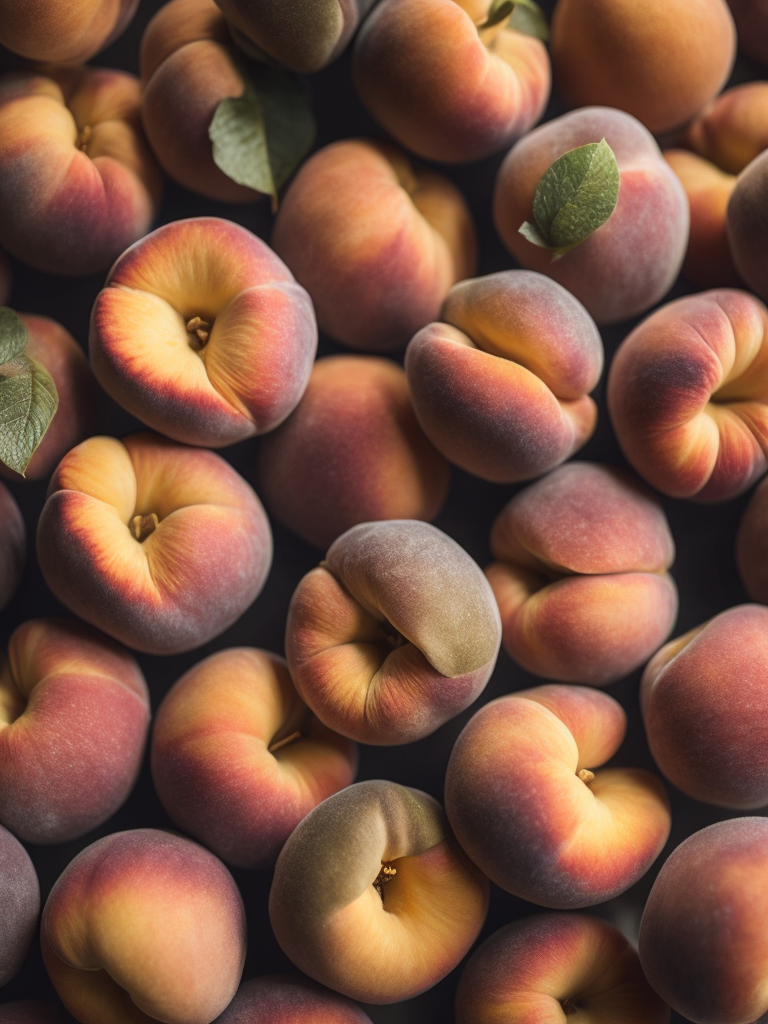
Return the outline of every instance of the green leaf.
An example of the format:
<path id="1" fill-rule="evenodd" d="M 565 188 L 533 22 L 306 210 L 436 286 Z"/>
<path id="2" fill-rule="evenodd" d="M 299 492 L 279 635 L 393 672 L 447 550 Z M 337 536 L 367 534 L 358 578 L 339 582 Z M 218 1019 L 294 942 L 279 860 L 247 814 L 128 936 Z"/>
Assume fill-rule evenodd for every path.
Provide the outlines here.
<path id="1" fill-rule="evenodd" d="M 506 20 L 509 20 L 509 27 L 524 34 L 533 36 L 545 42 L 549 40 L 549 30 L 546 18 L 541 8 L 532 0 L 493 0 L 485 20 L 478 25 L 479 29 L 491 28 Z"/>
<path id="2" fill-rule="evenodd" d="M 251 64 L 246 66 L 244 61 L 237 61 L 245 84 L 243 96 L 226 98 L 219 103 L 209 128 L 215 164 L 233 181 L 272 196 L 274 207 L 278 191 L 296 169 L 314 144 L 316 125 L 307 93 L 298 76 L 282 69 Z"/>
<path id="3" fill-rule="evenodd" d="M 489 9 L 485 21 L 478 25 L 479 30 L 493 27 L 510 17 L 513 11 L 515 4 L 515 0 L 494 0 Z"/>
<path id="4" fill-rule="evenodd" d="M 614 154 L 604 138 L 600 143 L 590 143 L 567 152 L 550 166 L 539 181 L 533 201 L 533 211 L 538 233 L 528 221 L 518 230 L 534 244 L 543 245 L 559 257 L 585 240 L 611 216 L 618 202 L 620 175 Z"/>
<path id="5" fill-rule="evenodd" d="M 54 382 L 47 370 L 37 361 L 22 355 L 0 367 L 0 460 L 13 470 L 23 476 L 32 456 L 42 440 L 58 407 L 58 397 Z"/>
<path id="6" fill-rule="evenodd" d="M 24 352 L 28 339 L 28 331 L 23 321 L 14 311 L 7 307 L 0 306 L 0 364 L 13 360 Z"/>

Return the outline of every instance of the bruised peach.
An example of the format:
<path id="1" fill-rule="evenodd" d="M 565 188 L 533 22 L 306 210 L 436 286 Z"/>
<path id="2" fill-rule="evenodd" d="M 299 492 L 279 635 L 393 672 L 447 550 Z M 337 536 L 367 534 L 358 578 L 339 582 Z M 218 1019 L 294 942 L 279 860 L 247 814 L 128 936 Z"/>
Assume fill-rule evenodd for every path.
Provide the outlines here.
<path id="1" fill-rule="evenodd" d="M 0 0 L 0 43 L 12 51 L 35 61 L 48 62 L 83 63 L 117 39 L 127 27 L 136 12 L 140 0 L 36 0 L 34 4 L 19 3 L 14 0 Z"/>
<path id="2" fill-rule="evenodd" d="M 768 303 L 768 257 L 766 249 L 766 239 L 768 235 L 768 149 L 748 164 L 738 177 L 728 204 L 726 216 L 727 232 L 733 260 L 737 270 L 749 289 Z"/>
<path id="3" fill-rule="evenodd" d="M 423 433 L 412 408 L 406 376 L 394 362 L 371 356 L 330 356 L 315 362 L 306 392 L 289 420 L 261 444 L 259 463 L 260 488 L 267 506 L 275 517 L 308 542 L 324 550 L 342 533 L 361 522 L 385 519 L 433 519 L 442 507 L 449 485 L 449 466 Z"/>
<path id="4" fill-rule="evenodd" d="M 256 978 L 242 984 L 233 1000 L 214 1024 L 303 1024 L 372 1024 L 368 1015 L 353 1002 L 338 994 L 311 982 L 307 978 L 270 975 Z"/>
<path id="5" fill-rule="evenodd" d="M 26 552 L 26 529 L 21 512 L 10 491 L 0 482 L 0 518 L 3 525 L 0 534 L 0 609 L 5 607 L 15 592 L 21 580 Z"/>
<path id="6" fill-rule="evenodd" d="M 23 964 L 37 925 L 40 908 L 40 889 L 35 868 L 27 852 L 18 840 L 8 831 L 0 825 L 0 986 L 7 984 L 18 972 Z"/>

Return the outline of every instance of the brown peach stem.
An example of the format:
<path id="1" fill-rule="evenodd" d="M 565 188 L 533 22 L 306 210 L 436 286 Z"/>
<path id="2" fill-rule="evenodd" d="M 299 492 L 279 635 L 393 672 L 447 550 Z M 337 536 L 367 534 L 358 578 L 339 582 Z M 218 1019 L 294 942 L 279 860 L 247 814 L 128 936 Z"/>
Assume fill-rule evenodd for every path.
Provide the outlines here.
<path id="1" fill-rule="evenodd" d="M 154 512 L 147 515 L 138 515 L 133 518 L 132 523 L 132 531 L 136 540 L 142 542 L 151 534 L 152 534 L 159 524 L 159 518 Z"/>
<path id="2" fill-rule="evenodd" d="M 192 347 L 199 351 L 205 346 L 210 336 L 211 324 L 199 316 L 194 316 L 187 322 L 186 327 L 187 332 L 193 337 L 190 340 Z"/>
<path id="3" fill-rule="evenodd" d="M 593 772 L 587 769 L 581 769 L 578 773 L 578 778 L 586 784 L 589 784 L 593 780 L 595 776 Z"/>
<path id="4" fill-rule="evenodd" d="M 92 129 L 90 125 L 87 125 L 83 127 L 78 136 L 75 144 L 77 149 L 87 154 L 87 149 L 88 143 L 92 134 Z"/>
<path id="5" fill-rule="evenodd" d="M 383 902 L 384 899 L 383 886 L 390 881 L 397 874 L 397 869 L 389 863 L 382 862 L 380 871 L 373 883 L 373 885 Z"/>
<path id="6" fill-rule="evenodd" d="M 272 744 L 268 748 L 268 752 L 273 753 L 279 750 L 298 739 L 302 737 L 301 732 L 297 730 L 288 736 Z"/>

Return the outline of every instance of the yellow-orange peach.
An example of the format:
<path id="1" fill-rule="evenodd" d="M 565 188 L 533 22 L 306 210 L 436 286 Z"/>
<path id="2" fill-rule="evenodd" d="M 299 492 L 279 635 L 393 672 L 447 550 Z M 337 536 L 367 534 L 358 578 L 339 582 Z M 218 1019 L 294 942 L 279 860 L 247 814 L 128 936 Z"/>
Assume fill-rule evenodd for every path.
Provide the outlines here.
<path id="1" fill-rule="evenodd" d="M 684 143 L 705 159 L 710 161 L 729 174 L 736 175 L 768 147 L 768 81 L 755 81 L 741 84 L 728 89 L 712 100 L 688 126 L 683 134 Z"/>
<path id="2" fill-rule="evenodd" d="M 34 3 L 19 3 L 14 0 L 0 0 L 0 44 L 21 55 L 36 61 L 48 62 L 83 63 L 121 35 L 132 19 L 137 9 L 139 0 L 38 0 Z"/>

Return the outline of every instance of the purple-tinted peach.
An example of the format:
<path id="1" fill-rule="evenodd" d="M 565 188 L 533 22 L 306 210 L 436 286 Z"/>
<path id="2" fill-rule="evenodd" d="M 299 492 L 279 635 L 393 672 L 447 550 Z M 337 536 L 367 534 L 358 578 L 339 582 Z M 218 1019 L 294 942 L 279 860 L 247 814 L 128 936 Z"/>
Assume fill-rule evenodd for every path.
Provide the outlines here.
<path id="1" fill-rule="evenodd" d="M 600 691 L 581 687 L 551 684 L 499 698 L 482 707 L 470 720 L 456 741 L 446 771 L 445 804 L 451 825 L 464 850 L 489 878 L 509 893 L 546 907 L 569 910 L 602 902 L 626 890 L 645 874 L 664 846 L 670 829 L 669 805 L 661 780 L 645 770 L 626 768 L 595 770 L 616 752 L 624 736 L 627 718 L 619 703 Z"/>
<path id="2" fill-rule="evenodd" d="M 33 864 L 23 845 L 9 832 L 0 825 L 0 986 L 7 984 L 19 971 L 24 961 L 36 927 L 40 909 L 40 891 L 37 875 Z"/>
<path id="3" fill-rule="evenodd" d="M 764 1020 L 768 1007 L 765 980 L 768 969 L 768 938 L 764 924 L 768 910 L 768 818 L 745 817 L 722 821 L 696 832 L 677 847 L 664 863 L 647 900 L 640 928 L 639 953 L 642 967 L 652 987 L 677 1011 L 696 1024 L 751 1024 Z"/>
<path id="4" fill-rule="evenodd" d="M 180 442 L 213 447 L 227 445 L 275 428 L 296 406 L 308 382 L 317 345 L 317 329 L 311 299 L 282 262 L 266 244 L 242 226 L 220 218 L 200 217 L 168 223 L 134 244 L 116 262 L 92 309 L 89 348 L 91 362 L 98 381 L 112 397 L 149 426 Z M 193 251 L 195 260 L 184 258 Z"/>
<path id="5" fill-rule="evenodd" d="M 390 1003 L 412 997 L 435 984 L 454 968 L 471 946 L 484 922 L 488 907 L 489 881 L 473 866 L 454 839 L 441 806 L 428 794 L 393 783 L 377 780 L 358 783 L 327 799 L 306 817 L 288 839 L 277 861 L 269 902 L 270 921 L 281 948 L 301 970 L 314 979 L 350 997 L 373 1003 Z"/>
<path id="6" fill-rule="evenodd" d="M 728 237 L 735 266 L 748 288 L 768 303 L 768 213 L 768 149 L 746 166 L 738 177 L 728 204 L 726 219 Z"/>
<path id="7" fill-rule="evenodd" d="M 86 274 L 106 269 L 119 253 L 148 230 L 159 202 L 160 174 L 141 132 L 139 116 L 140 92 L 138 80 L 124 72 L 101 69 L 50 67 L 39 73 L 13 73 L 0 78 L 0 242 L 13 256 L 37 269 L 62 274 Z"/>
<path id="8" fill-rule="evenodd" d="M 0 516 L 3 526 L 0 535 L 0 610 L 6 605 L 17 589 L 22 577 L 26 551 L 26 531 L 23 517 L 19 508 L 10 491 L 0 483 Z"/>
<path id="9" fill-rule="evenodd" d="M 456 994 L 456 1024 L 557 1024 L 573 1013 L 586 1024 L 669 1024 L 670 1008 L 653 992 L 643 974 L 636 952 L 617 928 L 598 918 L 578 913 L 549 913 L 526 917 L 496 931 L 472 954 L 461 975 Z"/>
<path id="10" fill-rule="evenodd" d="M 492 527 L 490 545 L 495 561 L 485 570 L 501 612 L 504 647 L 512 658 L 530 672 L 563 681 L 605 685 L 631 672 L 649 657 L 670 634 L 677 611 L 677 589 L 667 571 L 674 560 L 674 544 L 663 510 L 651 492 L 628 474 L 613 468 L 585 462 L 570 462 L 519 493 L 501 510 Z"/>
<path id="11" fill-rule="evenodd" d="M 742 582 L 749 596 L 755 601 L 768 605 L 768 480 L 762 482 L 754 491 L 745 510 L 736 534 L 735 554 L 738 571 Z"/>
<path id="12" fill-rule="evenodd" d="M 768 310 L 758 299 L 744 291 L 721 289 L 687 296 L 664 305 L 639 324 L 625 339 L 617 351 L 609 372 L 607 392 L 609 414 L 619 442 L 632 467 L 652 486 L 673 497 L 710 501 L 726 500 L 744 491 L 766 471 L 768 439 Z"/>
<path id="13" fill-rule="evenodd" d="M 132 648 L 152 653 L 176 653 L 199 647 L 231 625 L 255 599 L 262 587 L 271 563 L 272 545 L 269 523 L 256 494 L 230 465 L 210 451 L 183 446 L 157 435 L 147 433 L 128 436 L 123 442 L 111 437 L 91 437 L 66 455 L 54 474 L 38 525 L 37 556 L 47 583 L 60 600 L 81 617 Z"/>
<path id="14" fill-rule="evenodd" d="M 436 528 L 418 521 L 392 520 L 354 526 L 334 542 L 321 565 L 302 579 L 291 600 L 286 631 L 286 656 L 298 693 L 323 722 L 342 734 L 373 745 L 407 743 L 427 735 L 476 700 L 491 675 L 500 643 L 500 617 L 491 590 L 478 566 L 461 546 Z"/>
<path id="15" fill-rule="evenodd" d="M 56 1005 L 36 1000 L 20 1000 L 0 1005 L 0 1024 L 67 1024 L 73 1019 Z"/>
<path id="16" fill-rule="evenodd" d="M 149 694 L 141 670 L 132 656 L 88 627 L 62 620 L 39 619 L 27 622 L 13 632 L 0 674 L 0 821 L 23 841 L 37 843 L 60 843 L 76 838 L 107 820 L 124 803 L 138 776 L 149 725 Z"/>
<path id="17" fill-rule="evenodd" d="M 528 479 L 556 466 L 584 444 L 594 430 L 597 413 L 595 402 L 586 394 L 596 386 L 603 366 L 603 347 L 596 325 L 582 305 L 564 288 L 543 275 L 527 271 L 507 271 L 459 283 L 452 288 L 441 310 L 441 323 L 433 323 L 418 332 L 407 348 L 405 364 L 414 411 L 427 436 L 450 461 L 485 479 L 508 483 Z"/>
<path id="18" fill-rule="evenodd" d="M 19 3 L 14 0 L 0 0 L 0 43 L 12 51 L 35 61 L 44 62 L 83 63 L 117 39 L 127 27 L 136 12 L 140 0 L 36 0 L 34 4 Z"/>
<path id="19" fill-rule="evenodd" d="M 442 302 L 453 284 L 473 274 L 476 260 L 476 244 L 471 215 L 458 189 L 445 178 L 430 171 L 413 167 L 404 153 L 389 143 L 350 139 L 320 149 L 302 166 L 282 200 L 274 228 L 273 246 L 314 300 L 319 327 L 347 346 L 369 350 L 386 350 L 404 346 L 417 330 L 438 316 Z"/>
<path id="20" fill-rule="evenodd" d="M 512 144 L 541 118 L 549 97 L 551 77 L 548 53 L 542 41 L 508 26 L 508 18 L 491 28 L 478 29 L 488 12 L 489 3 L 476 0 L 381 0 L 363 25 L 355 43 L 353 69 L 355 85 L 366 107 L 398 142 L 423 158 L 449 162 L 462 162 L 486 157 Z"/>
<path id="21" fill-rule="evenodd" d="M 729 5 L 737 28 L 739 47 L 746 55 L 768 67 L 768 0 L 728 0 Z"/>
<path id="22" fill-rule="evenodd" d="M 353 781 L 357 766 L 357 745 L 328 729 L 314 717 L 297 695 L 283 659 L 255 649 L 237 648 L 217 652 L 191 668 L 171 689 L 159 707 L 154 724 L 152 746 L 152 776 L 159 798 L 175 823 L 230 864 L 250 868 L 272 866 L 286 838 L 306 814 L 321 801 Z"/>
<path id="23" fill-rule="evenodd" d="M 259 456 L 260 490 L 269 511 L 306 541 L 325 550 L 341 533 L 362 522 L 386 519 L 434 519 L 443 505 L 449 486 L 449 466 L 424 434 L 413 412 L 405 373 L 394 362 L 371 356 L 331 356 L 315 362 L 306 392 L 290 419 L 261 444 Z"/>
<path id="24" fill-rule="evenodd" d="M 494 222 L 503 242 L 521 265 L 548 275 L 574 293 L 600 325 L 623 321 L 642 312 L 659 301 L 674 283 L 685 255 L 689 223 L 688 205 L 683 187 L 663 159 L 655 140 L 639 121 L 623 111 L 602 107 L 590 107 L 568 113 L 531 131 L 512 148 L 499 169 L 494 194 Z M 619 198 L 615 209 L 607 221 L 579 245 L 554 262 L 549 251 L 530 243 L 518 230 L 525 221 L 533 221 L 532 204 L 538 182 L 551 164 L 566 152 L 589 143 L 599 143 L 604 137 L 614 152 L 620 172 Z"/>
<path id="25" fill-rule="evenodd" d="M 737 175 L 755 158 L 768 148 L 768 81 L 752 81 L 731 87 L 712 100 L 687 127 L 683 135 L 684 143 L 699 155 L 729 174 Z"/>
<path id="26" fill-rule="evenodd" d="M 5 255 L 0 251 L 0 305 L 5 304 L 10 294 L 11 288 L 11 274 L 10 265 Z"/>
<path id="27" fill-rule="evenodd" d="M 269 975 L 259 977 L 243 983 L 234 999 L 221 1016 L 217 1018 L 215 1024 L 371 1024 L 370 1018 L 359 1006 L 344 997 L 301 977 L 290 978 L 286 976 Z"/>
<path id="28" fill-rule="evenodd" d="M 235 60 L 232 42 L 223 14 L 212 0 L 172 0 L 158 10 L 148 25 L 142 38 L 140 57 L 142 85 L 142 121 L 150 144 L 161 166 L 169 176 L 191 190 L 213 199 L 228 202 L 251 202 L 263 194 L 233 181 L 215 164 L 208 130 L 219 103 L 228 97 L 241 97 L 245 84 Z"/>
<path id="29" fill-rule="evenodd" d="M 246 922 L 242 899 L 232 876 L 217 857 L 189 839 L 155 829 L 138 829 L 105 836 L 78 854 L 55 883 L 42 913 L 41 940 L 44 962 L 54 986 L 66 1007 L 84 1024 L 146 1024 L 157 1019 L 169 1024 L 208 1024 L 224 1010 L 236 993 L 245 960 Z"/>

